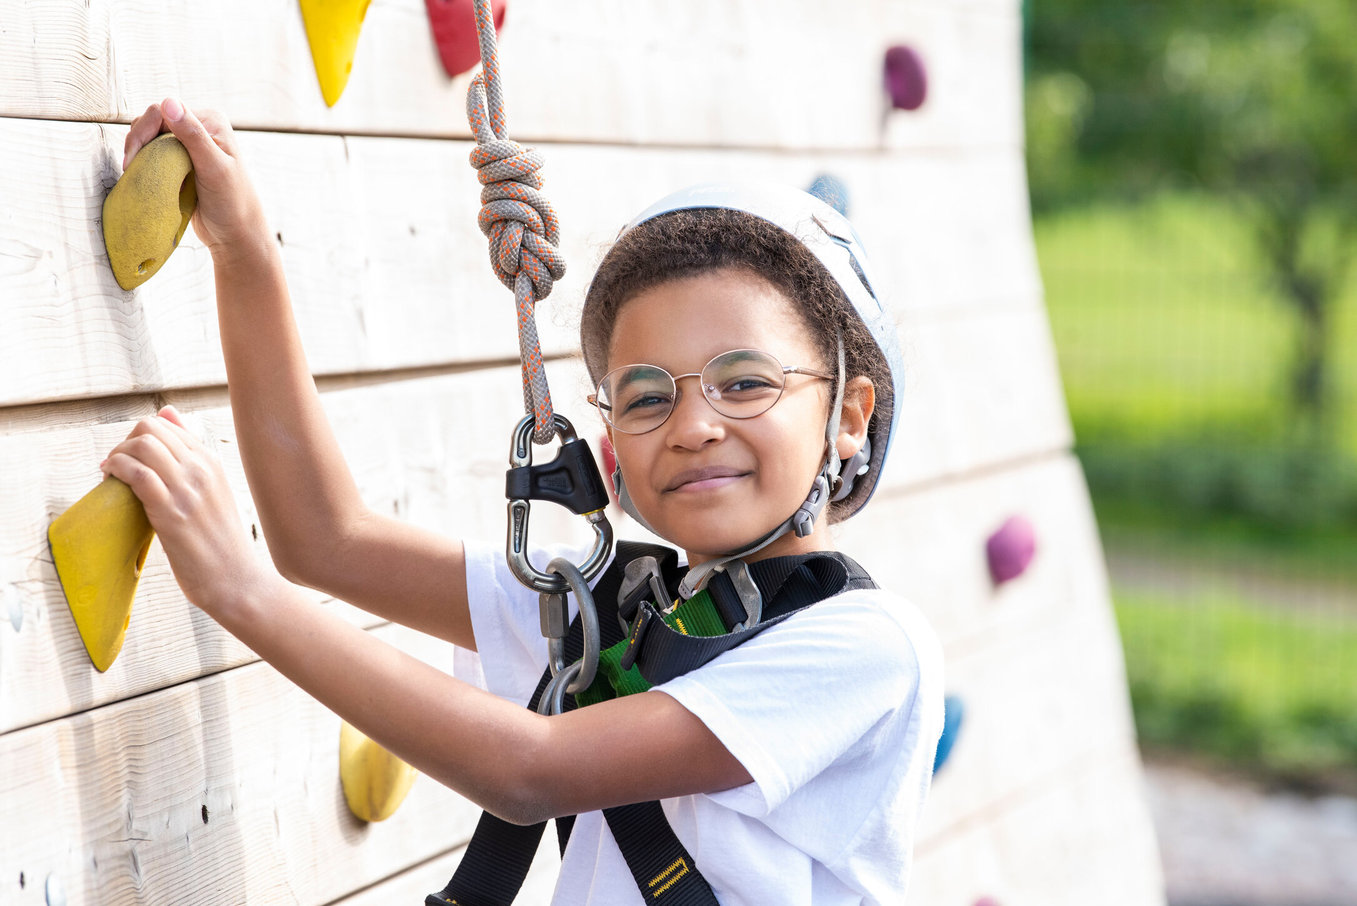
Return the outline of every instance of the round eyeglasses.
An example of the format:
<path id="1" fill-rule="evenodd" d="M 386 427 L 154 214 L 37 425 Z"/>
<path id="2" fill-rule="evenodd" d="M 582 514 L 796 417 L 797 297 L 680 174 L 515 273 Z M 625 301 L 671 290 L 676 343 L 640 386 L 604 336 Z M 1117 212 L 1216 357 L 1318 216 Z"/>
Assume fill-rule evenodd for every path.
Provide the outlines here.
<path id="1" fill-rule="evenodd" d="M 772 354 L 752 349 L 736 349 L 715 356 L 698 372 L 674 376 L 659 366 L 644 364 L 625 365 L 608 373 L 588 401 L 597 407 L 605 421 L 618 431 L 628 434 L 644 434 L 661 426 L 672 413 L 678 397 L 677 380 L 698 376 L 703 396 L 719 414 L 736 419 L 753 418 L 769 410 L 782 396 L 787 374 L 801 374 L 832 381 L 835 375 L 808 368 L 785 366 Z"/>

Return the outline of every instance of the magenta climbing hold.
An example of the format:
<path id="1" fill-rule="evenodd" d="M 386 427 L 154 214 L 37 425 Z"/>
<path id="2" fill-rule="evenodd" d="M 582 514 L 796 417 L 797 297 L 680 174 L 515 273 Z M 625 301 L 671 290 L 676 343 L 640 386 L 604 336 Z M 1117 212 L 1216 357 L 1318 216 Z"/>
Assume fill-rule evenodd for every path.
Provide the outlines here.
<path id="1" fill-rule="evenodd" d="M 893 45 L 886 51 L 884 67 L 884 86 L 893 108 L 911 111 L 916 110 L 924 103 L 927 93 L 927 79 L 925 67 L 921 56 L 910 45 Z"/>
<path id="2" fill-rule="evenodd" d="M 480 61 L 480 56 L 473 0 L 426 0 L 426 8 L 443 68 L 451 78 L 473 69 Z M 506 12 L 507 0 L 492 0 L 491 6 L 496 34 L 501 30 Z"/>
<path id="3" fill-rule="evenodd" d="M 977 900 L 974 904 L 974 906 L 1000 906 L 999 901 L 993 897 L 985 896 Z"/>
<path id="4" fill-rule="evenodd" d="M 1036 535 L 1034 525 L 1022 515 L 1015 515 L 1006 520 L 986 541 L 986 551 L 991 577 L 996 585 L 1018 577 L 1028 568 L 1034 556 L 1036 548 Z"/>

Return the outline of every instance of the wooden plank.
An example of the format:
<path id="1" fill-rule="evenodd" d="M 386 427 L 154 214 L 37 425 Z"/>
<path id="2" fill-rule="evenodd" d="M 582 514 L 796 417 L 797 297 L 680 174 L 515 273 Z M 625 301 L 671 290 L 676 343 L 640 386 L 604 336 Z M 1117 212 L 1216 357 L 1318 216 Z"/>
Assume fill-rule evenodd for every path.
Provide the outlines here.
<path id="1" fill-rule="evenodd" d="M 478 187 L 465 161 L 468 145 L 456 142 L 241 133 L 241 143 L 279 240 L 312 370 L 322 375 L 517 358 L 512 296 L 491 273 L 484 237 L 475 226 Z M 103 196 L 119 174 L 123 127 L 0 119 L 0 232 L 0 405 L 222 384 L 210 255 L 191 233 L 157 276 L 132 293 L 119 290 L 107 266 L 99 221 Z M 548 353 L 574 348 L 576 319 L 590 272 L 621 224 L 665 191 L 701 180 L 761 178 L 805 186 L 822 170 L 839 175 L 853 195 L 855 220 L 877 263 L 884 296 L 908 324 L 919 315 L 1038 303 L 1040 287 L 1030 234 L 1021 159 L 1009 151 L 942 156 L 851 157 L 561 146 L 550 149 L 549 189 L 561 214 L 570 271 L 538 313 L 539 328 Z"/>
<path id="2" fill-rule="evenodd" d="M 1105 612 L 1110 596 L 1097 527 L 1078 461 L 1061 450 L 1022 461 L 1004 460 L 966 480 L 946 481 L 919 488 L 887 491 L 861 514 L 837 528 L 838 544 L 856 557 L 872 574 L 888 578 L 889 586 L 925 609 L 950 658 L 1002 644 L 1024 627 L 1054 625 L 1068 619 Z M 987 538 L 1013 515 L 1028 519 L 1036 537 L 1036 553 L 1024 575 L 996 587 L 989 574 L 985 549 Z"/>
<path id="3" fill-rule="evenodd" d="M 1133 750 L 1135 736 L 1118 633 L 1113 619 L 1100 546 L 1079 467 L 1071 456 L 1060 454 L 913 493 L 888 495 L 841 529 L 839 543 L 884 584 L 916 602 L 928 616 L 946 651 L 947 691 L 962 696 L 967 708 L 962 733 L 944 772 L 936 779 L 930 810 L 930 833 L 939 833 L 1056 776 L 1067 766 L 1109 749 Z M 997 588 L 989 578 L 984 545 L 990 532 L 1012 514 L 1022 514 L 1034 525 L 1039 552 L 1023 575 Z"/>
<path id="4" fill-rule="evenodd" d="M 250 654 L 183 601 L 156 545 L 145 572 L 124 650 L 108 674 L 98 675 L 89 667 L 60 590 L 44 539 L 48 523 L 98 481 L 97 464 L 137 420 L 168 399 L 194 415 L 222 452 L 247 526 L 257 523 L 232 441 L 230 416 L 219 393 L 120 398 L 106 403 L 12 410 L 8 422 L 0 421 L 0 473 L 7 477 L 0 503 L 0 585 L 21 626 L 17 633 L 0 621 L 0 730 L 23 726 L 244 662 Z M 509 432 L 517 416 L 519 387 L 516 369 L 504 368 L 326 392 L 326 405 L 365 497 L 373 506 L 455 537 L 501 535 L 504 525 L 502 486 Z M 951 413 L 934 400 L 909 405 L 893 461 L 888 464 L 882 498 L 913 485 L 1066 447 L 1068 426 L 1060 407 L 1046 406 L 1049 417 L 1031 419 L 1020 432 L 1002 421 L 985 421 L 985 408 L 973 408 L 974 418 Z M 1021 402 L 1038 414 L 1051 386 L 1020 381 L 939 355 L 923 360 L 938 368 L 917 392 L 924 395 L 948 373 L 986 375 L 1007 381 L 990 392 L 957 396 L 956 406 L 985 404 L 991 396 L 1026 386 Z M 602 427 L 582 403 L 588 383 L 578 362 L 558 361 L 549 367 L 558 407 L 575 420 L 580 435 L 595 443 Z M 534 511 L 535 538 L 590 538 L 577 519 L 557 507 L 540 505 Z M 884 538 L 916 536 L 927 551 L 929 532 L 914 522 L 900 527 L 884 505 L 875 502 L 865 517 L 889 529 L 864 539 L 870 551 Z M 977 328 L 963 319 L 937 333 L 943 351 L 969 342 Z M 990 336 L 1007 345 L 1024 320 L 1005 319 Z M 926 438 L 947 455 L 924 458 L 910 438 Z M 940 550 L 923 561 L 947 562 L 974 554 L 969 546 L 963 554 Z M 950 592 L 958 579 L 934 572 L 938 587 Z M 467 449 L 467 425 L 476 425 L 477 447 Z M 1021 375 L 1039 377 L 1044 372 L 1031 367 Z M 618 514 L 619 531 L 633 528 Z M 966 506 L 982 512 L 971 495 Z M 1039 309 L 1024 316 L 1040 322 Z M 977 354 L 979 362 L 1002 356 Z M 988 593 L 972 587 L 981 601 Z M 978 562 L 966 566 L 978 576 Z"/>
<path id="5" fill-rule="evenodd" d="M 910 894 L 910 902 L 971 904 L 987 896 L 1006 906 L 1080 906 L 1092 902 L 1114 906 L 1163 906 L 1165 898 L 1157 847 L 1143 793 L 1138 757 L 1124 750 L 1109 750 L 1070 769 L 945 836 L 922 841 L 918 847 Z M 936 802 L 930 801 L 925 814 L 932 815 Z"/>
<path id="6" fill-rule="evenodd" d="M 479 811 L 443 786 L 422 776 L 393 818 L 368 826 L 349 815 L 338 779 L 338 718 L 262 663 L 0 737 L 0 758 L 7 767 L 0 779 L 0 875 L 6 879 L 6 903 L 42 903 L 45 879 L 56 876 L 69 904 L 326 902 L 466 841 Z M 447 659 L 449 647 L 390 626 L 378 634 L 434 663 Z M 21 891 L 13 883 L 21 873 L 31 882 Z"/>
<path id="7" fill-rule="evenodd" d="M 714 0 L 620 8 L 603 0 L 562 4 L 541 0 L 518 0 L 509 11 L 500 47 L 512 135 L 521 140 L 840 149 L 954 145 L 961 143 L 1021 145 L 1020 18 L 1015 0 L 944 4 L 881 0 L 843 5 L 817 0 Z M 170 4 L 133 0 L 62 0 L 7 9 L 0 50 L 8 65 L 0 87 L 0 115 L 125 122 L 168 93 L 231 112 L 240 124 L 271 130 L 466 137 L 464 105 L 467 76 L 449 80 L 440 68 L 420 0 L 376 0 L 368 10 L 347 91 L 333 109 L 320 98 L 298 6 L 257 0 L 228 4 Z M 886 47 L 901 41 L 914 45 L 929 63 L 930 99 L 917 114 L 898 113 L 882 130 L 881 64 Z"/>
<path id="8" fill-rule="evenodd" d="M 429 893 L 441 891 L 464 855 L 466 849 L 462 849 L 440 856 L 337 901 L 330 906 L 387 906 L 394 903 L 421 903 Z M 534 861 L 516 900 L 520 904 L 546 904 L 550 902 L 560 868 L 561 858 L 553 826 L 548 826 Z"/>

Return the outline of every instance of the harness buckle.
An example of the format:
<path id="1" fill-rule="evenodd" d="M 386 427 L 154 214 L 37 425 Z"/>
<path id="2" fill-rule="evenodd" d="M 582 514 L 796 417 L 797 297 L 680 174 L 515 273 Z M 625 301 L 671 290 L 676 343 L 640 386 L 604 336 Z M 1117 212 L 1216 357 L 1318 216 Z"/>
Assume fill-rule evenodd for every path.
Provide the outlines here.
<path id="1" fill-rule="evenodd" d="M 556 412 L 553 425 L 562 445 L 555 459 L 541 466 L 533 466 L 531 438 L 534 424 L 531 414 L 520 420 L 513 433 L 509 469 L 506 475 L 506 495 L 509 499 L 506 560 L 520 583 L 542 594 L 562 594 L 570 588 L 569 584 L 560 573 L 553 575 L 538 569 L 529 562 L 527 551 L 531 499 L 545 500 L 565 505 L 589 522 L 595 533 L 595 542 L 589 554 L 577 568 L 586 581 L 594 579 L 604 567 L 612 548 L 613 532 L 605 511 L 608 501 L 607 493 L 587 442 L 578 438 L 569 420 Z"/>
<path id="2" fill-rule="evenodd" d="M 625 567 L 618 599 L 618 622 L 624 634 L 630 633 L 631 621 L 639 607 L 648 599 L 658 608 L 666 608 L 669 596 L 665 588 L 658 560 L 653 556 L 643 556 L 630 561 Z"/>

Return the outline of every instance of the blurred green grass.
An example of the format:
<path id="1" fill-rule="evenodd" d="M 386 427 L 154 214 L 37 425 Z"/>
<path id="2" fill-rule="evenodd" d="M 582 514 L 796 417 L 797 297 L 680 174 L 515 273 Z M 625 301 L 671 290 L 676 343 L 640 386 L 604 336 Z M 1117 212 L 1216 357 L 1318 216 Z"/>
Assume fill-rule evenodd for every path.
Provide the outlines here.
<path id="1" fill-rule="evenodd" d="M 1034 223 L 1036 244 L 1070 411 L 1080 440 L 1096 441 L 1105 437 L 1147 438 L 1223 429 L 1244 437 L 1273 438 L 1289 427 L 1288 369 L 1296 328 L 1293 314 L 1260 268 L 1248 229 L 1228 203 L 1201 194 L 1161 195 L 1134 205 L 1108 202 L 1041 216 Z M 1357 455 L 1357 288 L 1351 282 L 1334 309 L 1330 348 L 1333 419 L 1340 448 Z"/>
<path id="2" fill-rule="evenodd" d="M 1116 611 L 1126 657 L 1128 678 L 1140 741 L 1148 751 L 1188 752 L 1226 766 L 1291 785 L 1357 790 L 1357 620 L 1343 620 L 1322 612 L 1286 612 L 1249 606 L 1227 596 L 1185 599 L 1172 593 L 1117 592 Z"/>
<path id="3" fill-rule="evenodd" d="M 1226 201 L 1182 192 L 1129 203 L 1105 202 L 1038 216 L 1033 228 L 1069 410 L 1105 545 L 1170 567 L 1163 582 L 1113 584 L 1138 730 L 1146 750 L 1191 757 L 1294 784 L 1357 788 L 1357 286 L 1352 283 L 1334 306 L 1330 343 L 1330 430 L 1322 445 L 1301 443 L 1287 388 L 1296 318 L 1260 268 L 1249 231 Z M 1352 607 L 1320 612 L 1298 609 L 1285 593 L 1268 605 L 1220 587 L 1203 596 L 1200 584 L 1173 581 L 1195 569 L 1224 574 L 1247 570 L 1268 575 L 1273 591 L 1289 582 L 1336 582 L 1352 588 Z"/>

